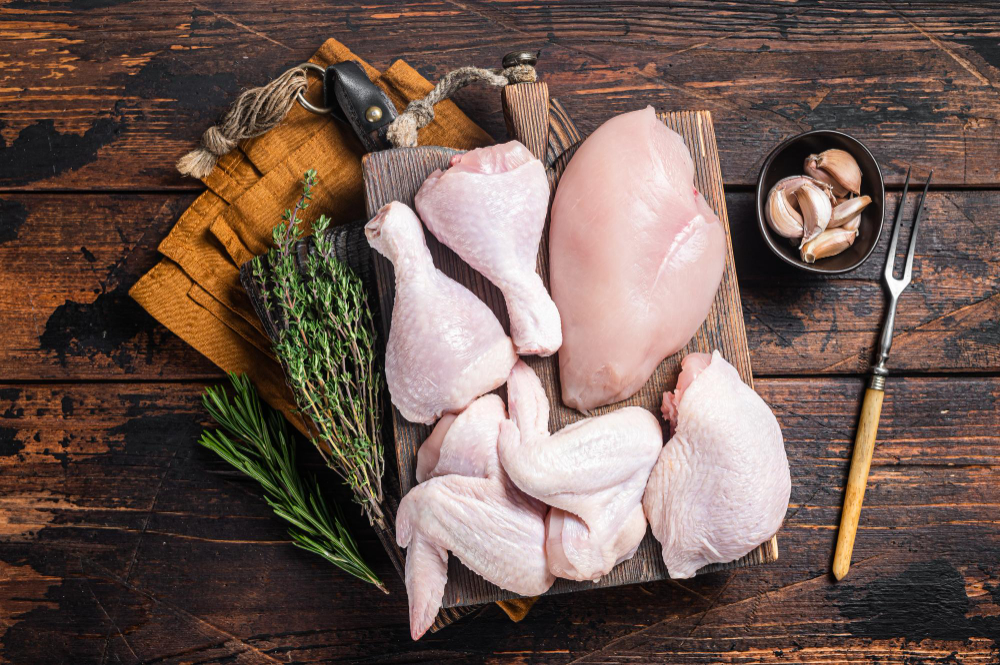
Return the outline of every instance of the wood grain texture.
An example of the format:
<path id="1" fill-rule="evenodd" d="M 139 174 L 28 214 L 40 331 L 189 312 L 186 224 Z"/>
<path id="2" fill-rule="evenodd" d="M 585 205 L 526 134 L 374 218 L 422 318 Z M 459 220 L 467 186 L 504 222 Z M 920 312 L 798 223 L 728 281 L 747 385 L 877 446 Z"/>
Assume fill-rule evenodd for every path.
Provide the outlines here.
<path id="1" fill-rule="evenodd" d="M 385 3 L 233 0 L 8 0 L 0 10 L 0 355 L 0 663 L 536 662 L 540 663 L 907 662 L 996 663 L 1000 655 L 1000 467 L 997 462 L 1000 391 L 1000 249 L 997 86 L 1000 75 L 1000 3 L 898 2 L 894 0 L 511 2 L 476 0 Z M 156 260 L 155 246 L 201 187 L 172 168 L 241 89 L 259 84 L 304 59 L 328 36 L 336 37 L 381 69 L 400 56 L 433 81 L 460 64 L 495 65 L 512 48 L 542 48 L 541 78 L 586 133 L 610 114 L 651 105 L 658 109 L 707 108 L 713 115 L 756 390 L 774 407 L 783 429 L 793 476 L 792 503 L 783 529 L 781 560 L 769 566 L 544 598 L 520 624 L 490 606 L 415 644 L 408 637 L 405 594 L 380 546 L 348 505 L 347 514 L 365 554 L 392 588 L 385 598 L 293 547 L 252 486 L 192 444 L 204 421 L 198 399 L 204 384 L 222 379 L 215 368 L 130 303 L 125 291 Z M 828 573 L 867 370 L 885 302 L 878 281 L 888 236 L 867 265 L 837 279 L 808 278 L 771 258 L 758 238 L 750 192 L 763 157 L 781 139 L 811 128 L 839 128 L 867 142 L 880 162 L 891 190 L 898 190 L 907 165 L 936 170 L 911 286 L 901 301 L 890 376 L 849 578 L 836 585 Z M 456 99 L 477 123 L 501 138 L 506 126 L 495 93 L 469 88 Z M 581 137 L 549 131 L 550 162 Z M 309 450 L 306 465 L 326 473 Z M 329 490 L 348 500 L 331 477 Z"/>
<path id="2" fill-rule="evenodd" d="M 156 247 L 194 197 L 184 196 L 52 195 L 36 196 L 22 194 L 0 196 L 0 318 L 4 334 L 0 335 L 0 376 L 7 380 L 131 378 L 201 378 L 219 376 L 219 370 L 210 362 L 159 324 L 128 296 L 128 289 L 159 260 Z"/>
<path id="3" fill-rule="evenodd" d="M 251 483 L 193 442 L 205 421 L 199 402 L 203 383 L 0 384 L 0 634 L 0 660 L 15 663 L 262 662 L 510 662 L 566 663 L 582 657 L 595 662 L 759 662 L 900 659 L 927 661 L 957 652 L 960 662 L 995 662 L 1000 634 L 1000 560 L 1000 464 L 995 453 L 1000 447 L 1000 378 L 890 378 L 850 577 L 835 585 L 828 572 L 863 385 L 861 378 L 818 378 L 757 380 L 757 391 L 774 408 L 784 433 L 793 480 L 790 510 L 781 533 L 782 557 L 774 565 L 713 573 L 677 583 L 666 581 L 543 598 L 523 622 L 515 624 L 492 606 L 414 644 L 409 639 L 405 590 L 361 516 L 343 503 L 364 555 L 387 582 L 392 595 L 381 596 L 312 555 L 296 550 Z M 301 452 L 307 468 L 321 474 L 326 490 L 345 502 L 350 499 L 310 447 Z"/>
<path id="4" fill-rule="evenodd" d="M 214 366 L 147 315 L 127 295 L 128 288 L 157 261 L 156 245 L 194 197 L 147 194 L 7 194 L 0 194 L 0 284 L 17 284 L 17 289 L 0 288 L 0 379 L 13 380 L 193 380 L 220 376 Z M 1000 246 L 994 241 L 1000 234 L 1000 192 L 976 190 L 930 191 L 916 254 L 913 282 L 901 299 L 891 363 L 893 372 L 1000 372 Z M 756 376 L 865 373 L 873 357 L 883 314 L 884 299 L 879 280 L 890 234 L 885 233 L 870 261 L 854 272 L 835 279 L 820 279 L 798 272 L 771 256 L 757 230 L 750 193 L 727 193 L 726 202 L 752 365 Z M 895 211 L 898 194 L 890 194 L 886 210 Z M 551 138 L 571 147 L 580 137 L 559 139 Z"/>
<path id="5" fill-rule="evenodd" d="M 310 56 L 321 37 L 335 36 L 381 70 L 402 57 L 432 80 L 461 65 L 498 66 L 502 54 L 514 48 L 541 49 L 542 77 L 586 132 L 608 115 L 651 104 L 658 109 L 706 108 L 714 114 L 726 185 L 752 185 L 763 158 L 778 141 L 811 128 L 841 129 L 867 142 L 886 171 L 889 184 L 900 185 L 907 164 L 937 168 L 935 181 L 943 185 L 987 185 L 1000 183 L 997 95 L 1000 84 L 999 4 L 991 1 L 962 3 L 857 1 L 750 2 L 691 0 L 669 3 L 615 1 L 587 3 L 548 0 L 526 3 L 407 1 L 382 5 L 345 0 L 278 3 L 264 1 L 109 0 L 91 3 L 59 3 L 40 11 L 29 3 L 11 1 L 0 10 L 9 39 L 0 80 L 0 187 L 16 188 L 151 189 L 197 188 L 197 183 L 179 176 L 172 167 L 243 88 L 258 85 Z M 458 99 L 494 136 L 503 136 L 504 121 L 492 96 L 469 90 Z"/>
<path id="6" fill-rule="evenodd" d="M 549 129 L 554 123 L 560 127 L 563 134 L 570 133 L 576 128 L 565 113 L 556 111 L 554 118 L 549 119 L 553 112 L 549 97 L 547 84 L 539 82 L 505 86 L 501 91 L 501 104 L 506 111 L 505 118 L 508 137 L 517 137 L 538 160 L 546 160 L 550 146 Z M 553 160 L 542 162 L 551 165 L 562 152 L 553 153 Z M 556 107 L 561 110 L 561 104 Z"/>

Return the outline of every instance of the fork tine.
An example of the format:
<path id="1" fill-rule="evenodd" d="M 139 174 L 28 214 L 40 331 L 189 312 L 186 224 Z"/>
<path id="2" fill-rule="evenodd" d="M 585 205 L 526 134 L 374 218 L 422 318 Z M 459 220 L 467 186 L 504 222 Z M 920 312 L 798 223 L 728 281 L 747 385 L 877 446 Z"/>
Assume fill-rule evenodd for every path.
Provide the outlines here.
<path id="1" fill-rule="evenodd" d="M 907 196 L 911 170 L 909 166 L 907 172 L 904 184 L 904 188 L 897 207 L 897 211 L 893 227 L 893 233 L 887 255 L 884 275 L 887 282 L 894 280 L 893 272 L 897 245 L 906 197 Z"/>
<path id="2" fill-rule="evenodd" d="M 919 227 L 921 222 L 925 199 L 933 173 L 933 169 L 929 174 L 922 194 L 917 209 L 915 221 L 912 230 L 908 248 L 905 267 L 903 277 L 903 281 L 907 284 L 910 282 L 912 274 L 912 268 Z"/>

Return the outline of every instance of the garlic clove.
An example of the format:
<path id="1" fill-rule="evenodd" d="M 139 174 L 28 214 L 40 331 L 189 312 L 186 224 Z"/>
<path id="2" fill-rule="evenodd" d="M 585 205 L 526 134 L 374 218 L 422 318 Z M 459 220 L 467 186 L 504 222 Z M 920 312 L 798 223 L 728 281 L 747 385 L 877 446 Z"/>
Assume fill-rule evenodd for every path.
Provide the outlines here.
<path id="1" fill-rule="evenodd" d="M 833 191 L 833 187 L 826 184 L 821 181 L 816 181 L 820 184 L 825 185 L 822 189 L 826 192 L 832 207 L 835 207 L 841 200 L 837 198 Z"/>
<path id="2" fill-rule="evenodd" d="M 798 211 L 798 204 L 794 196 L 794 192 L 805 183 L 810 183 L 827 192 L 832 205 L 836 205 L 836 198 L 833 193 L 832 188 L 829 184 L 806 175 L 796 175 L 787 177 L 780 180 L 775 184 L 775 188 L 780 188 L 785 191 L 795 210 Z"/>
<path id="3" fill-rule="evenodd" d="M 803 168 L 808 176 L 822 182 L 832 188 L 838 198 L 846 195 L 848 191 L 838 186 L 834 189 L 835 182 L 833 178 L 826 172 L 818 168 L 817 163 L 818 155 L 810 155 L 804 162 Z"/>
<path id="4" fill-rule="evenodd" d="M 794 192 L 799 204 L 803 220 L 803 237 L 800 247 L 815 238 L 827 229 L 832 216 L 832 207 L 830 199 L 825 191 L 812 183 L 805 183 Z"/>
<path id="5" fill-rule="evenodd" d="M 862 216 L 858 215 L 843 225 L 837 228 L 854 231 L 858 231 L 860 226 L 861 218 Z"/>
<path id="6" fill-rule="evenodd" d="M 803 245 L 800 249 L 801 260 L 809 264 L 815 263 L 817 259 L 826 258 L 839 254 L 852 245 L 857 235 L 857 231 L 840 228 L 825 231 Z"/>
<path id="7" fill-rule="evenodd" d="M 804 171 L 810 176 L 832 185 L 834 193 L 837 197 L 843 197 L 850 193 L 859 194 L 862 176 L 857 162 L 851 154 L 843 150 L 835 149 L 830 149 L 821 153 L 808 156 L 804 163 Z"/>
<path id="8" fill-rule="evenodd" d="M 831 175 L 842 188 L 855 195 L 860 194 L 862 176 L 860 168 L 854 157 L 846 151 L 837 149 L 831 149 L 820 153 L 817 166 Z"/>
<path id="9" fill-rule="evenodd" d="M 860 214 L 872 201 L 871 196 L 864 196 L 848 199 L 833 208 L 831 220 L 827 228 L 829 229 L 842 227 L 855 220 L 860 224 Z"/>
<path id="10" fill-rule="evenodd" d="M 791 204 L 787 191 L 781 187 L 779 183 L 774 186 L 769 193 L 765 209 L 765 215 L 769 225 L 774 232 L 783 237 L 797 239 L 803 236 L 803 223 L 802 216 L 795 210 Z"/>

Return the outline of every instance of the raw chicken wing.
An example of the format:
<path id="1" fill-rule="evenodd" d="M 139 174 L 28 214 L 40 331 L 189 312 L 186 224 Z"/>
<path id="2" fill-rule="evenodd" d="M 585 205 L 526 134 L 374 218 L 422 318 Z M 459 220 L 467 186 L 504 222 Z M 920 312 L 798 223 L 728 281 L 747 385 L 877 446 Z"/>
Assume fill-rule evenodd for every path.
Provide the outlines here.
<path id="1" fill-rule="evenodd" d="M 693 184 L 693 161 L 681 137 L 658 120 L 651 106 L 643 110 L 623 114 L 604 123 L 577 150 L 563 174 L 554 197 L 549 238 L 551 289 L 563 321 L 564 341 L 559 353 L 562 396 L 565 405 L 584 411 L 630 397 L 644 385 L 662 360 L 685 346 L 709 313 L 723 272 L 726 249 L 725 228 Z"/>
<path id="2" fill-rule="evenodd" d="M 537 253 L 547 213 L 550 191 L 544 167 L 521 142 L 512 141 L 505 144 L 478 149 L 452 157 L 450 167 L 445 171 L 437 170 L 428 177 L 415 197 L 416 210 L 432 234 L 498 287 L 504 294 L 510 320 L 511 335 L 519 354 L 552 355 L 563 342 L 559 313 L 536 271 Z"/>
<path id="3" fill-rule="evenodd" d="M 399 202 L 392 202 L 383 207 L 364 229 L 371 246 L 393 263 L 395 271 L 395 297 L 385 359 L 386 378 L 393 404 L 408 421 L 431 424 L 444 413 L 460 411 L 477 397 L 503 384 L 517 358 L 513 345 L 491 310 L 470 291 L 435 268 L 419 220 L 410 208 Z"/>
<path id="4" fill-rule="evenodd" d="M 440 419 L 428 437 L 419 448 L 415 473 L 417 482 L 421 483 L 433 477 L 451 474 L 486 478 L 489 465 L 497 459 L 496 443 L 498 436 L 500 422 L 506 419 L 506 410 L 500 397 L 494 394 L 488 394 L 477 399 L 458 415 L 448 413 Z"/>
<path id="5" fill-rule="evenodd" d="M 410 490 L 400 503 L 396 524 L 398 545 L 407 548 L 405 578 L 410 610 L 411 636 L 416 640 L 431 626 L 440 608 L 447 579 L 448 550 L 454 553 L 468 568 L 502 588 L 524 595 L 538 595 L 548 590 L 555 578 L 547 570 L 545 554 L 545 506 L 524 494 L 513 485 L 500 466 L 497 456 L 497 438 L 520 439 L 517 427 L 505 418 L 502 402 L 494 395 L 486 395 L 451 420 L 439 438 L 434 432 L 421 448 L 420 454 L 430 454 L 436 461 L 424 472 L 433 477 Z M 424 453 L 424 446 L 430 445 L 437 448 Z"/>
<path id="6" fill-rule="evenodd" d="M 774 535 L 784 519 L 789 501 L 791 482 L 780 426 L 766 403 L 740 379 L 738 372 L 717 351 L 712 354 L 691 354 L 684 358 L 676 391 L 664 395 L 663 413 L 675 432 L 663 449 L 649 479 L 642 505 L 655 535 L 663 547 L 663 559 L 672 578 L 689 578 L 707 564 L 731 562 L 745 555 Z"/>
<path id="7" fill-rule="evenodd" d="M 502 438 L 499 447 L 502 464 L 516 485 L 525 492 L 552 507 L 546 520 L 547 532 L 546 548 L 549 570 L 556 576 L 574 580 L 596 580 L 606 574 L 618 563 L 631 557 L 647 531 L 641 501 L 647 479 L 662 446 L 662 430 L 655 416 L 640 407 L 627 407 L 609 414 L 576 422 L 550 436 L 548 429 L 549 405 L 540 381 L 528 366 L 519 360 L 508 379 L 508 405 L 511 417 L 520 431 L 521 439 Z"/>

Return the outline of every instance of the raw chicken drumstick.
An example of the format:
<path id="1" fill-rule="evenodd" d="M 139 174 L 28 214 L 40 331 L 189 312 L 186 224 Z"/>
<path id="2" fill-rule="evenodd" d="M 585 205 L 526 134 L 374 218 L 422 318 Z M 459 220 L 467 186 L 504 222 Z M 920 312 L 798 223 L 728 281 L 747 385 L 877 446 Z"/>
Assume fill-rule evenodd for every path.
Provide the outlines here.
<path id="1" fill-rule="evenodd" d="M 646 523 L 641 503 L 648 476 L 662 447 L 662 430 L 655 416 L 641 407 L 626 407 L 609 414 L 576 422 L 551 435 L 548 429 L 549 404 L 539 379 L 527 365 L 518 360 L 507 383 L 510 416 L 520 431 L 520 439 L 501 437 L 499 451 L 503 467 L 521 490 L 552 507 L 546 520 L 547 534 L 546 550 L 549 569 L 556 576 L 574 580 L 596 580 L 634 554 L 646 532 Z"/>
<path id="2" fill-rule="evenodd" d="M 547 570 L 545 551 L 545 506 L 518 490 L 500 467 L 497 455 L 497 438 L 519 438 L 517 427 L 505 417 L 502 401 L 496 395 L 487 395 L 480 398 L 459 415 L 438 426 L 420 449 L 418 461 L 418 476 L 426 474 L 430 479 L 413 488 L 401 501 L 396 520 L 398 545 L 406 548 L 405 581 L 409 601 L 411 636 L 417 640 L 432 625 L 441 605 L 447 579 L 448 551 L 454 553 L 468 568 L 500 587 L 524 595 L 539 595 L 548 590 L 555 578 Z"/>
<path id="3" fill-rule="evenodd" d="M 690 354 L 684 358 L 676 390 L 663 396 L 663 416 L 670 421 L 674 433 L 663 449 L 649 479 L 642 503 L 654 534 L 663 547 L 662 554 L 671 579 L 689 578 L 707 564 L 731 562 L 745 555 L 774 535 L 784 519 L 789 501 L 791 482 L 780 426 L 766 403 L 740 379 L 738 372 L 717 351 L 712 354 Z"/>
<path id="4" fill-rule="evenodd" d="M 390 202 L 364 227 L 369 244 L 393 264 L 395 271 L 395 297 L 385 359 L 386 379 L 393 403 L 407 420 L 430 425 L 444 413 L 461 411 L 477 397 L 503 384 L 517 358 L 514 348 L 493 312 L 473 293 L 435 268 L 419 220 L 409 207 L 399 202 Z"/>
<path id="5" fill-rule="evenodd" d="M 549 356 L 563 343 L 559 312 L 536 271 L 538 249 L 547 214 L 550 190 L 545 170 L 541 162 L 521 143 L 513 141 L 505 144 L 478 149 L 452 157 L 450 167 L 445 171 L 437 170 L 428 177 L 416 195 L 415 206 L 421 218 L 435 237 L 498 287 L 505 297 L 513 340 L 519 354 Z"/>
<path id="6" fill-rule="evenodd" d="M 563 320 L 564 342 L 559 352 L 562 399 L 567 406 L 583 411 L 629 398 L 645 384 L 661 361 L 686 345 L 708 315 L 723 273 L 726 250 L 726 235 L 723 225 L 695 187 L 693 161 L 681 137 L 659 121 L 651 107 L 609 119 L 584 141 L 570 161 L 558 185 L 553 203 L 549 239 L 551 293 Z"/>

